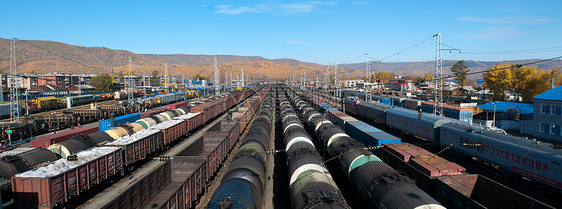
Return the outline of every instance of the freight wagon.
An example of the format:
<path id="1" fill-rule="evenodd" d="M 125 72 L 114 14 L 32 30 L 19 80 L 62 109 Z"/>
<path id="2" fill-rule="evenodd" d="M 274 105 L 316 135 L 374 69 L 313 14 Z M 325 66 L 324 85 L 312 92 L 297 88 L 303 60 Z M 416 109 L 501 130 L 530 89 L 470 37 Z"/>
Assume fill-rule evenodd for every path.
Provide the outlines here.
<path id="1" fill-rule="evenodd" d="M 104 181 L 122 173 L 123 169 L 120 148 L 106 147 L 99 147 L 83 152 L 77 153 L 75 161 L 64 159 L 60 159 L 47 166 L 15 175 L 12 179 L 12 184 L 15 207 L 20 208 L 42 208 L 49 209 L 68 201 L 70 199 L 79 195 L 82 191 L 90 189 L 93 186 L 104 182 Z"/>
<path id="2" fill-rule="evenodd" d="M 140 114 L 135 114 L 137 113 L 133 114 L 129 114 L 116 117 L 112 119 L 107 119 L 99 121 L 99 127 L 100 131 L 105 131 L 111 129 L 115 127 L 121 126 L 122 124 L 131 123 L 141 118 Z"/>
<path id="3" fill-rule="evenodd" d="M 558 168 L 560 164 L 557 159 L 562 158 L 562 152 L 555 148 L 555 145 L 544 143 L 539 143 L 524 138 L 499 134 L 488 128 L 476 125 L 471 125 L 467 122 L 445 117 L 437 116 L 402 108 L 389 108 L 388 106 L 375 104 L 371 105 L 360 103 L 357 108 L 365 107 L 365 114 L 359 114 L 368 118 L 404 132 L 416 137 L 442 144 L 444 146 L 449 146 L 465 155 L 496 165 L 504 171 L 510 171 L 509 176 L 525 177 L 541 183 L 537 186 L 555 193 L 559 193 L 562 189 L 562 175 L 556 171 L 552 171 L 550 167 Z M 552 156 L 552 161 L 546 162 L 547 156 Z M 549 187 L 542 187 L 545 185 Z"/>
<path id="4" fill-rule="evenodd" d="M 70 130 L 53 134 L 45 135 L 31 140 L 31 146 L 33 147 L 48 148 L 50 145 L 64 141 L 74 138 L 80 135 L 85 135 L 100 131 L 98 127 L 79 127 L 81 128 L 77 128 Z"/>
<path id="5" fill-rule="evenodd" d="M 131 144 L 124 143 L 124 145 L 132 145 L 134 146 L 122 146 L 129 150 L 133 150 L 133 157 L 129 157 L 127 161 L 125 158 L 125 150 L 115 147 L 105 146 L 108 143 L 127 135 L 142 132 L 147 124 L 151 125 L 156 128 L 157 133 L 162 133 L 162 145 L 166 139 L 173 141 L 187 133 L 190 129 L 185 127 L 194 127 L 198 124 L 202 125 L 204 123 L 202 114 L 198 113 L 194 114 L 190 114 L 191 118 L 181 117 L 170 120 L 173 117 L 186 113 L 184 107 L 139 120 L 139 123 L 130 123 L 101 132 L 97 132 L 87 135 L 82 135 L 60 143 L 49 146 L 50 154 L 56 153 L 60 157 L 67 158 L 71 162 L 67 165 L 63 162 L 62 166 L 73 171 L 68 173 L 65 169 L 59 170 L 65 174 L 57 173 L 55 177 L 61 177 L 57 181 L 62 181 L 61 178 L 72 180 L 74 176 L 83 177 L 85 172 L 93 171 L 95 166 L 89 162 L 87 166 L 77 165 L 77 169 L 72 162 L 81 162 L 89 158 L 83 154 L 93 152 L 89 148 L 96 146 L 104 146 L 91 149 L 116 148 L 120 150 L 115 152 L 114 157 L 119 156 L 118 162 L 113 163 L 120 166 L 119 171 L 123 171 L 125 167 L 143 159 L 137 156 L 142 154 L 141 144 L 135 144 L 136 140 L 130 140 Z M 81 193 L 86 190 L 89 190 L 90 186 L 79 185 L 75 182 L 68 181 L 63 183 L 70 187 L 64 191 L 55 190 L 56 195 L 49 191 L 54 191 L 55 185 L 51 184 L 42 184 L 46 190 L 36 193 L 36 195 L 41 195 L 41 198 L 29 199 L 27 203 L 20 203 L 24 205 L 35 205 L 47 208 L 54 206 L 53 204 L 59 204 L 67 202 L 72 197 Z M 231 131 L 225 133 L 222 143 L 218 138 L 210 141 L 209 143 L 217 145 L 215 150 L 209 150 L 207 157 L 206 157 L 208 164 L 215 172 L 224 158 L 229 149 L 235 142 L 240 130 L 237 122 L 235 123 L 229 123 L 225 126 Z M 53 175 L 51 166 L 61 167 L 61 163 L 40 167 L 32 172 L 46 172 Z M 35 179 L 39 182 L 53 182 L 52 176 L 45 177 L 41 176 L 40 178 L 26 178 L 25 182 L 31 182 Z M 97 184 L 96 179 L 85 178 L 86 185 Z M 205 174 L 203 174 L 204 184 L 211 178 Z M 30 191 L 35 191 L 38 187 L 29 187 L 23 190 Z M 69 192 L 61 201 L 60 194 Z M 217 106 L 227 108 L 224 101 Z M 30 196 L 27 194 L 20 194 L 20 202 L 23 196 Z M 152 125 L 150 121 L 160 123 Z M 204 190 L 202 186 L 199 193 Z M 95 151 L 98 154 L 103 152 Z M 142 125 L 143 120 L 146 124 Z M 190 123 L 193 118 L 193 123 Z M 81 187 L 77 189 L 74 187 Z"/>
<path id="6" fill-rule="evenodd" d="M 95 100 L 94 99 L 93 95 L 79 95 L 81 96 L 76 96 L 66 97 L 66 102 L 68 110 L 69 109 L 74 106 L 77 106 L 91 103 Z"/>
<path id="7" fill-rule="evenodd" d="M 549 206 L 539 201 L 529 197 L 499 183 L 480 175 L 466 174 L 466 169 L 453 162 L 450 162 L 420 147 L 406 143 L 400 143 L 396 144 L 386 144 L 380 154 L 382 160 L 397 169 L 405 172 L 415 180 L 416 184 L 425 191 L 432 195 L 447 208 L 497 208 L 500 204 L 502 208 L 550 208 Z"/>
<path id="8" fill-rule="evenodd" d="M 56 97 L 41 97 L 39 98 L 33 99 L 30 103 L 29 107 L 29 111 L 35 113 L 35 112 L 39 112 L 47 110 L 52 110 L 60 108 L 61 106 Z"/>

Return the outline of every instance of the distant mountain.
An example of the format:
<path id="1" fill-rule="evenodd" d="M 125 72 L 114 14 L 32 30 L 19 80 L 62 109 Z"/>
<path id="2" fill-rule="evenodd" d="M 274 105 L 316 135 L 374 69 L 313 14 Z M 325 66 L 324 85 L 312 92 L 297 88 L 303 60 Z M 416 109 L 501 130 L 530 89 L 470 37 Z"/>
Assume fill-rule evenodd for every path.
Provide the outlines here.
<path id="1" fill-rule="evenodd" d="M 183 75 L 187 78 L 198 73 L 207 76 L 213 74 L 214 55 L 160 54 L 137 54 L 123 50 L 116 50 L 103 47 L 88 47 L 76 46 L 58 42 L 48 41 L 20 40 L 17 44 L 17 51 L 18 71 L 22 73 L 34 73 L 41 74 L 51 72 L 94 73 L 116 73 L 128 71 L 128 58 L 133 57 L 133 70 L 136 75 L 144 74 L 148 75 L 155 71 L 164 74 L 164 64 L 168 64 L 169 75 Z M 296 79 L 306 71 L 309 76 L 323 74 L 327 66 L 293 59 L 268 59 L 257 56 L 218 55 L 219 68 L 222 74 L 232 71 L 234 79 L 243 66 L 246 75 L 258 77 L 266 77 L 276 79 L 282 79 L 296 75 Z M 434 72 L 435 62 L 395 62 L 373 63 L 372 68 L 378 72 L 384 71 L 404 75 L 421 75 Z M 10 39 L 0 39 L 0 70 L 5 73 L 9 72 L 10 48 Z M 355 63 L 353 64 L 341 64 L 337 66 L 347 68 L 338 70 L 346 78 L 354 77 L 359 78 L 364 75 L 365 63 Z M 500 62 L 485 62 L 468 60 L 467 62 L 472 72 L 484 70 Z M 538 68 L 548 70 L 562 67 L 562 60 L 553 60 L 537 64 Z M 449 69 L 457 60 L 444 60 L 443 64 L 444 74 L 450 74 Z M 539 60 L 516 60 L 508 62 L 525 63 Z"/>
<path id="2" fill-rule="evenodd" d="M 94 73 L 116 73 L 128 71 L 128 58 L 133 57 L 133 70 L 136 75 L 144 74 L 148 75 L 155 71 L 163 74 L 165 64 L 168 64 L 168 70 L 170 75 L 184 76 L 189 77 L 199 73 L 208 77 L 213 73 L 214 55 L 196 55 L 174 54 L 169 55 L 153 54 L 136 54 L 123 50 L 115 50 L 103 47 L 84 47 L 49 41 L 41 41 L 19 40 L 17 44 L 17 50 L 18 72 L 25 73 L 25 72 L 41 74 L 51 72 Z M 311 74 L 320 74 L 321 69 L 325 69 L 325 66 L 308 63 L 292 59 L 276 59 L 270 60 L 262 57 L 252 56 L 218 55 L 218 61 L 222 76 L 227 72 L 233 71 L 234 79 L 240 70 L 244 66 L 246 76 L 258 77 L 263 76 L 276 79 L 280 79 L 295 75 L 300 75 L 307 70 Z M 9 71 L 10 50 L 10 39 L 0 39 L 0 70 L 5 73 Z M 360 71 L 352 71 L 351 74 L 358 74 Z"/>
<path id="3" fill-rule="evenodd" d="M 430 61 L 426 62 L 393 62 L 371 63 L 371 69 L 373 69 L 377 72 L 393 72 L 399 75 L 412 75 L 421 76 L 428 73 L 434 73 L 435 69 L 435 61 Z M 483 71 L 493 66 L 502 62 L 523 64 L 541 61 L 538 59 L 530 59 L 526 60 L 521 60 L 501 61 L 493 62 L 465 60 L 471 72 Z M 558 68 L 562 68 L 562 60 L 557 59 L 534 64 L 531 66 L 536 66 L 542 70 L 550 70 Z M 349 69 L 356 69 L 365 70 L 366 66 L 366 62 L 361 63 L 343 64 L 337 66 Z M 443 74 L 451 74 L 450 68 L 459 60 L 443 60 Z"/>

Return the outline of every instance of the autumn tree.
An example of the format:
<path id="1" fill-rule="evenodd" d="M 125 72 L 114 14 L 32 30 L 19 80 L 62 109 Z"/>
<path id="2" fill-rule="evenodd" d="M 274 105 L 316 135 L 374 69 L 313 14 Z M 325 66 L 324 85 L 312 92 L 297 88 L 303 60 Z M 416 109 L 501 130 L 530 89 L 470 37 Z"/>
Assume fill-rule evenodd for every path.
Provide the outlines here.
<path id="1" fill-rule="evenodd" d="M 548 71 L 540 70 L 535 66 L 524 66 L 505 63 L 501 63 L 492 67 L 485 73 L 483 75 L 485 81 L 484 85 L 494 93 L 493 99 L 505 101 L 507 97 L 506 92 L 514 92 L 524 103 L 531 103 L 533 97 L 550 89 L 552 82 L 552 78 L 558 80 L 555 84 L 560 85 L 562 82 L 562 74 L 559 69 Z"/>
<path id="2" fill-rule="evenodd" d="M 210 77 L 201 76 L 200 73 L 197 73 L 194 77 L 193 75 L 193 80 L 208 80 L 206 81 L 210 82 Z"/>
<path id="3" fill-rule="evenodd" d="M 473 87 L 474 89 L 478 88 L 478 81 L 477 83 L 476 79 L 468 79 L 468 85 Z"/>
<path id="4" fill-rule="evenodd" d="M 424 82 L 424 78 L 419 76 L 416 76 L 414 80 L 414 83 L 419 84 L 423 83 Z"/>
<path id="5" fill-rule="evenodd" d="M 506 90 L 507 92 L 512 86 L 512 80 L 513 82 L 511 70 L 512 68 L 511 64 L 507 63 L 501 63 L 493 66 L 486 71 L 483 75 L 485 81 L 484 85 L 493 93 L 493 100 L 505 101 L 507 98 Z"/>
<path id="6" fill-rule="evenodd" d="M 434 78 L 433 74 L 427 73 L 429 74 L 425 74 L 424 77 L 424 81 L 427 82 L 433 82 Z"/>
<path id="7" fill-rule="evenodd" d="M 335 79 L 333 74 L 329 74 L 328 79 L 328 84 L 334 84 L 335 83 Z"/>
<path id="8" fill-rule="evenodd" d="M 469 68 L 468 70 L 468 66 L 464 60 L 461 60 L 456 63 L 450 68 L 451 72 L 457 77 L 456 81 L 457 80 L 460 86 L 465 86 L 465 82 L 467 79 L 467 75 L 470 70 Z"/>
<path id="9" fill-rule="evenodd" d="M 158 75 L 159 77 L 159 71 L 155 70 L 151 73 L 151 77 L 150 80 L 151 86 L 158 86 L 159 84 L 159 80 Z"/>
<path id="10" fill-rule="evenodd" d="M 122 71 L 120 71 L 117 75 L 118 81 L 122 83 L 124 83 L 124 75 Z"/>
<path id="11" fill-rule="evenodd" d="M 111 91 L 114 89 L 113 86 L 114 81 L 113 76 L 111 76 L 108 74 L 101 74 L 91 79 L 89 85 L 94 86 L 96 91 Z"/>

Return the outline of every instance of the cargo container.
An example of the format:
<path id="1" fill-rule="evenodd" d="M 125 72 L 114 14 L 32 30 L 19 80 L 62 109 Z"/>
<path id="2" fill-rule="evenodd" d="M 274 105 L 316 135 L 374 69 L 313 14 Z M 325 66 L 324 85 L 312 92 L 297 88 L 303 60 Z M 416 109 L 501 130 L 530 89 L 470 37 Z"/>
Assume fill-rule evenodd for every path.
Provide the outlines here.
<path id="1" fill-rule="evenodd" d="M 353 138 L 357 141 L 369 146 L 381 146 L 388 143 L 400 143 L 401 139 L 385 132 L 372 126 L 361 121 L 348 121 L 345 125 L 345 131 L 349 136 Z"/>
<path id="2" fill-rule="evenodd" d="M 358 121 L 358 120 L 340 111 L 329 111 L 326 117 L 329 120 L 336 125 L 337 125 L 340 127 L 345 127 L 345 125 L 347 122 L 348 121 Z"/>
<path id="3" fill-rule="evenodd" d="M 109 119 L 103 120 L 99 122 L 99 130 L 101 131 L 105 131 L 111 129 L 115 127 L 121 126 L 122 124 L 135 122 L 135 121 L 140 119 L 141 118 L 140 114 L 126 114 L 128 115 L 124 115 L 113 118 L 115 119 Z M 113 120 L 113 125 L 112 122 L 111 122 Z"/>
<path id="4" fill-rule="evenodd" d="M 79 127 L 81 128 L 77 128 L 54 134 L 44 135 L 31 140 L 31 143 L 32 147 L 36 147 L 47 148 L 51 145 L 57 143 L 68 140 L 77 136 L 82 135 L 87 135 L 99 131 L 99 127 Z"/>
<path id="5" fill-rule="evenodd" d="M 120 148 L 108 147 L 97 147 L 85 152 L 77 153 L 77 161 L 69 161 L 66 159 L 60 159 L 47 166 L 33 170 L 18 174 L 12 178 L 12 188 L 14 196 L 15 208 L 52 208 L 59 203 L 66 202 L 71 198 L 79 195 L 82 191 L 90 189 L 90 187 L 101 183 L 105 180 L 121 173 L 123 169 Z"/>

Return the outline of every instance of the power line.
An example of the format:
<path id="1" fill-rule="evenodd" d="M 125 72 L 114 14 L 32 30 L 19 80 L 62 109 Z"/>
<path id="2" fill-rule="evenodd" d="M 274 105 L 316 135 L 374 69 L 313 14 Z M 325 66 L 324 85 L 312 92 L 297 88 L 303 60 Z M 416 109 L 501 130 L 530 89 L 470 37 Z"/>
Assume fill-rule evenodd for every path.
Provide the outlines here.
<path id="1" fill-rule="evenodd" d="M 531 49 L 524 49 L 516 50 L 500 51 L 496 51 L 478 52 L 464 52 L 464 54 L 509 54 L 528 53 L 548 52 L 561 51 L 562 51 L 562 46 L 560 46 L 556 47 L 539 48 Z"/>
<path id="2" fill-rule="evenodd" d="M 433 38 L 433 36 L 430 37 L 416 44 L 405 49 L 394 54 L 388 56 L 384 58 L 379 60 L 380 61 L 382 61 L 397 55 L 406 51 L 412 48 L 416 47 L 421 44 Z"/>
<path id="3" fill-rule="evenodd" d="M 519 68 L 523 66 L 531 65 L 543 62 L 545 62 L 553 60 L 562 58 L 562 56 L 557 56 L 559 57 L 555 57 L 543 60 L 540 60 L 532 62 L 521 64 L 512 65 L 508 67 L 504 67 L 495 69 L 488 69 L 486 70 L 469 73 L 465 74 L 468 75 L 472 75 L 495 71 L 507 69 L 512 69 Z M 448 75 L 450 76 L 443 77 L 440 79 L 444 79 L 455 78 L 459 76 Z"/>

